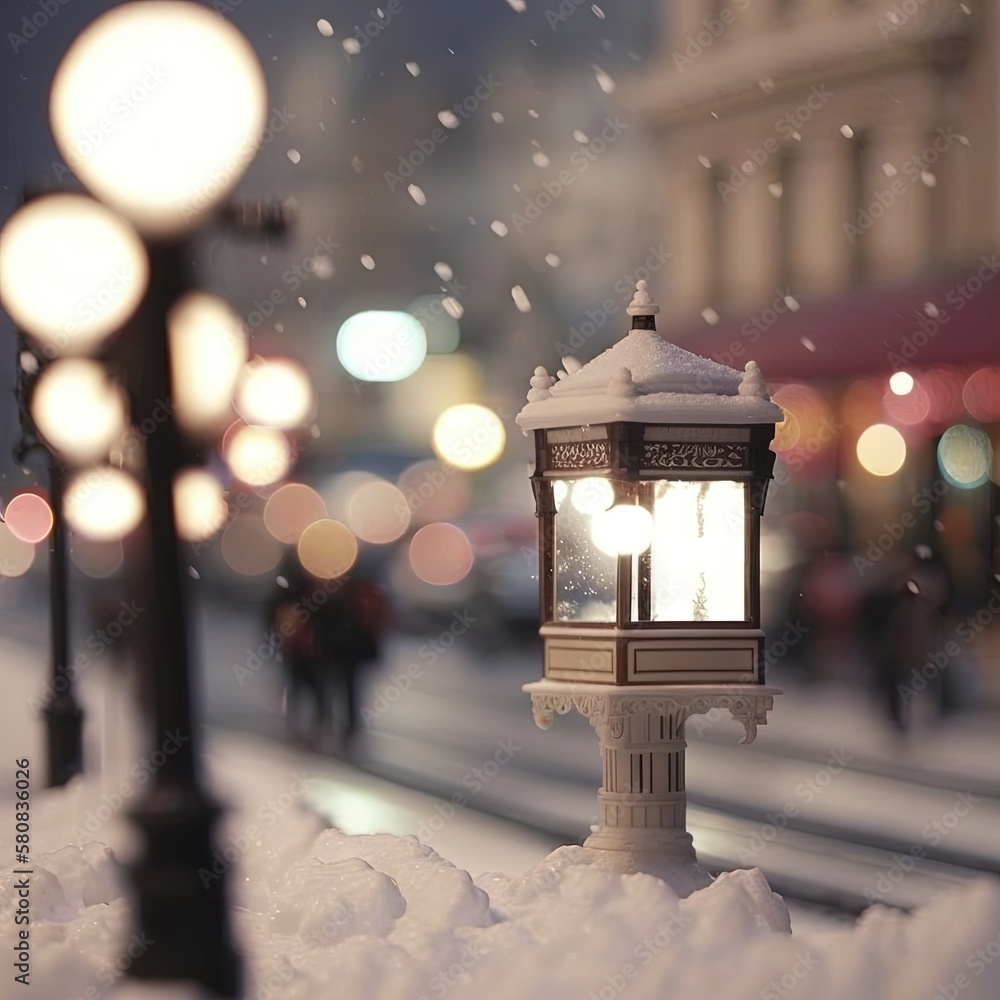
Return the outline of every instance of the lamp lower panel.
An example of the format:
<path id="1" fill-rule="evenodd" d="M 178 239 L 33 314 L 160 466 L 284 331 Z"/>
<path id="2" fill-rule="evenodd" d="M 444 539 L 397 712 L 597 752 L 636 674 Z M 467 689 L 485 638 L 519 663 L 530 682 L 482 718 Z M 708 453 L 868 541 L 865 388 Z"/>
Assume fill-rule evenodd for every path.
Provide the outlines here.
<path id="1" fill-rule="evenodd" d="M 751 684 L 764 682 L 761 673 L 763 639 L 756 636 L 712 637 L 670 636 L 636 639 L 618 637 L 605 639 L 565 637 L 546 635 L 544 639 L 545 658 L 544 675 L 547 679 L 591 683 L 630 685 L 659 684 Z"/>

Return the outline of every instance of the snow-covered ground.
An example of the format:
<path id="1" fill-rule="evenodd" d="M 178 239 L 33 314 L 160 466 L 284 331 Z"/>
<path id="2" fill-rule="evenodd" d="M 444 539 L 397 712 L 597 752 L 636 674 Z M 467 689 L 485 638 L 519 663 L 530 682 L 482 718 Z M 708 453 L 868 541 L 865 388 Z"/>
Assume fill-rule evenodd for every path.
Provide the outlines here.
<path id="1" fill-rule="evenodd" d="M 545 839 L 432 798 L 391 788 L 335 762 L 309 764 L 304 755 L 253 736 L 213 733 L 207 745 L 208 775 L 218 795 L 233 806 L 220 831 L 219 849 L 233 886 L 234 922 L 248 968 L 246 1000 L 319 1000 L 328 996 L 382 1000 L 429 1000 L 433 997 L 568 1000 L 631 998 L 834 998 L 846 1000 L 952 1000 L 957 997 L 995 1000 L 1000 988 L 1000 884 L 990 878 L 939 896 L 910 916 L 876 906 L 843 931 L 789 933 L 788 913 L 757 871 L 731 873 L 683 901 L 652 876 L 614 874 L 594 868 L 578 848 L 551 849 Z M 114 796 L 141 751 L 126 690 L 104 684 L 98 675 L 80 678 L 106 768 L 65 790 L 33 792 L 32 985 L 29 992 L 6 975 L 0 995 L 99 1000 L 137 947 L 114 857 L 126 860 L 136 845 L 123 815 L 139 788 Z M 6 749 L 40 760 L 39 726 L 18 698 L 10 698 L 2 721 Z M 38 663 L 26 651 L 7 648 L 4 670 L 12 690 L 29 691 L 38 679 Z M 0 875 L 0 924 L 13 928 L 14 874 Z M 12 826 L 0 827 L 0 850 L 12 855 Z M 425 842 L 399 833 L 416 829 Z"/>

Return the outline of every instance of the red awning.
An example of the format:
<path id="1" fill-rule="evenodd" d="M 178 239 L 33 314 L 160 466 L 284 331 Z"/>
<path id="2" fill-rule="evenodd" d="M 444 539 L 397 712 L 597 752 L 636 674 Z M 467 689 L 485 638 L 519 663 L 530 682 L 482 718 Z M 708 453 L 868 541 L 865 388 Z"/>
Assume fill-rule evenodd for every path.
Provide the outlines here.
<path id="1" fill-rule="evenodd" d="M 887 373 L 911 367 L 917 369 L 937 364 L 994 363 L 1000 357 L 1000 255 L 983 258 L 980 265 L 910 285 L 871 287 L 827 300 L 799 300 L 799 309 L 793 312 L 777 297 L 777 308 L 767 307 L 749 319 L 724 320 L 712 327 L 704 323 L 665 330 L 664 335 L 679 346 L 741 370 L 750 359 L 758 362 L 769 381 L 800 379 L 808 381 Z"/>

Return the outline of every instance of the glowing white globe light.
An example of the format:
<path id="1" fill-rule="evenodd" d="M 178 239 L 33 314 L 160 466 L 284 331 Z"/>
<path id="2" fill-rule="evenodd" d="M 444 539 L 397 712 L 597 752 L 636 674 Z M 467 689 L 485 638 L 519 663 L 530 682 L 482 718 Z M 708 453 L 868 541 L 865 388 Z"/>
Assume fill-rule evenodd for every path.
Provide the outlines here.
<path id="1" fill-rule="evenodd" d="M 889 382 L 890 389 L 895 395 L 904 396 L 908 394 L 912 391 L 914 384 L 914 380 L 910 374 L 904 371 L 898 371 L 891 376 Z"/>
<path id="2" fill-rule="evenodd" d="M 226 449 L 225 458 L 233 474 L 246 483 L 253 486 L 264 486 L 283 478 L 291 466 L 293 458 L 290 444 L 282 432 L 269 428 L 244 426 L 235 431 L 229 439 Z"/>
<path id="3" fill-rule="evenodd" d="M 367 311 L 353 315 L 343 323 L 338 333 L 336 346 L 338 358 L 349 373 L 360 380 L 374 382 L 398 381 L 411 375 L 419 369 L 427 354 L 427 342 L 424 328 L 418 319 L 404 312 Z"/>
<path id="4" fill-rule="evenodd" d="M 502 454 L 506 441 L 506 435 L 502 422 L 494 411 L 478 404 L 460 404 L 448 408 L 438 417 L 433 430 L 432 441 L 435 452 L 442 460 L 458 468 L 471 470 L 484 468 L 494 463 Z"/>
<path id="5" fill-rule="evenodd" d="M 228 515 L 228 508 L 222 487 L 218 480 L 206 470 L 198 468 L 190 468 L 182 471 L 174 481 L 174 493 L 175 522 L 178 534 L 187 541 L 203 541 L 213 536 L 224 524 Z"/>
<path id="6" fill-rule="evenodd" d="M 202 292 L 193 292 L 186 295 L 173 306 L 168 317 L 173 393 L 178 422 L 192 431 L 209 431 L 217 429 L 232 417 L 232 395 L 247 358 L 247 337 L 240 319 L 222 300 Z"/>
<path id="7" fill-rule="evenodd" d="M 905 461 L 907 450 L 905 440 L 896 428 L 886 424 L 876 424 L 867 428 L 859 437 L 856 448 L 858 459 L 863 468 L 873 475 L 884 477 L 892 475 L 900 469 Z"/>
<path id="8" fill-rule="evenodd" d="M 69 525 L 81 534 L 95 541 L 116 541 L 130 533 L 139 523 L 145 513 L 145 499 L 139 484 L 130 474 L 109 466 L 100 466 L 78 473 L 68 485 L 64 500 L 64 513 Z"/>
<path id="9" fill-rule="evenodd" d="M 649 511 L 642 507 L 631 505 L 617 505 L 608 510 L 596 514 L 592 522 L 592 540 L 601 551 L 609 555 L 633 555 L 643 552 L 650 546 L 653 536 L 653 520 Z"/>
<path id="10" fill-rule="evenodd" d="M 972 489 L 987 482 L 993 463 L 993 449 L 989 438 L 981 428 L 958 424 L 948 428 L 941 437 L 938 447 L 938 461 L 942 472 L 947 481 L 961 489 Z"/>
<path id="11" fill-rule="evenodd" d="M 113 8 L 92 22 L 74 41 L 56 71 L 50 97 L 50 120 L 56 142 L 69 167 L 93 193 L 131 218 L 141 229 L 160 234 L 183 232 L 233 188 L 256 153 L 265 124 L 267 99 L 264 75 L 251 45 L 229 20 L 203 6 L 171 0 L 142 0 Z"/>
<path id="12" fill-rule="evenodd" d="M 41 374 L 32 397 L 31 411 L 38 429 L 48 443 L 67 459 L 77 464 L 88 464 L 107 457 L 112 445 L 125 432 L 127 408 L 124 392 L 99 363 L 85 359 L 67 358 L 55 362 Z"/>
<path id="13" fill-rule="evenodd" d="M 595 514 L 605 511 L 613 505 L 615 499 L 613 487 L 608 480 L 597 477 L 590 477 L 575 482 L 572 487 L 571 502 L 574 508 L 581 513 L 588 514 Z"/>
<path id="14" fill-rule="evenodd" d="M 132 316 L 148 284 L 148 262 L 144 246 L 135 231 L 123 220 L 92 199 L 80 195 L 62 194 L 32 200 L 13 215 L 0 232 L 0 297 L 8 314 L 40 344 L 46 356 L 87 353 Z"/>
<path id="15" fill-rule="evenodd" d="M 236 409 L 247 423 L 283 429 L 290 429 L 302 424 L 312 410 L 314 399 L 309 377 L 301 365 L 289 359 L 276 358 L 272 359 L 256 359 L 247 366 L 237 394 Z"/>

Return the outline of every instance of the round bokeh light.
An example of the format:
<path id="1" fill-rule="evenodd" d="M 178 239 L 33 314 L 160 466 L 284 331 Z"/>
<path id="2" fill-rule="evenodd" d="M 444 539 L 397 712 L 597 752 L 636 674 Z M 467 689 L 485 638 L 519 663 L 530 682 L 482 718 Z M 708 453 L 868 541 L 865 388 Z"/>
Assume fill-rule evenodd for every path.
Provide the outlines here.
<path id="1" fill-rule="evenodd" d="M 474 560 L 471 544 L 463 531 L 454 525 L 445 523 L 427 524 L 417 531 L 410 542 L 409 551 L 410 566 L 417 577 L 426 583 L 438 586 L 446 586 L 458 583 L 468 575 L 472 568 Z"/>
<path id="2" fill-rule="evenodd" d="M 859 437 L 856 448 L 857 457 L 862 467 L 870 474 L 881 477 L 891 476 L 901 469 L 906 459 L 907 448 L 903 436 L 896 428 L 886 424 L 876 424 L 867 428 Z"/>
<path id="3" fill-rule="evenodd" d="M 419 369 L 427 354 L 427 341 L 423 325 L 415 317 L 403 312 L 367 311 L 353 315 L 343 323 L 337 335 L 336 348 L 339 361 L 351 375 L 363 381 L 376 382 L 391 382 L 405 379 Z"/>
<path id="4" fill-rule="evenodd" d="M 502 453 L 506 442 L 506 434 L 501 420 L 493 410 L 478 404 L 465 403 L 449 407 L 438 418 L 434 426 L 432 439 L 435 452 L 443 461 L 462 469 L 473 470 L 482 469 L 496 462 Z"/>
<path id="5" fill-rule="evenodd" d="M 309 486 L 299 483 L 287 483 L 276 490 L 267 500 L 263 515 L 265 524 L 268 530 L 278 541 L 288 544 L 296 544 L 305 530 L 314 523 L 328 518 L 327 509 L 321 496 Z"/>
<path id="6" fill-rule="evenodd" d="M 297 552 L 300 563 L 307 572 L 319 579 L 333 579 L 345 574 L 353 565 L 358 555 L 358 545 L 355 536 L 347 526 L 340 522 L 328 518 L 316 522 L 305 529 L 298 542 Z"/>
<path id="7" fill-rule="evenodd" d="M 52 509 L 45 498 L 35 493 L 26 492 L 14 496 L 9 502 L 4 512 L 3 519 L 12 534 L 25 543 L 36 544 L 42 541 L 50 534 L 54 521 Z"/>
<path id="8" fill-rule="evenodd" d="M 128 535 L 139 523 L 145 512 L 145 499 L 139 483 L 128 473 L 110 466 L 101 466 L 79 472 L 68 485 L 64 501 L 65 517 L 70 526 L 89 538 L 98 541 L 116 541 Z"/>

